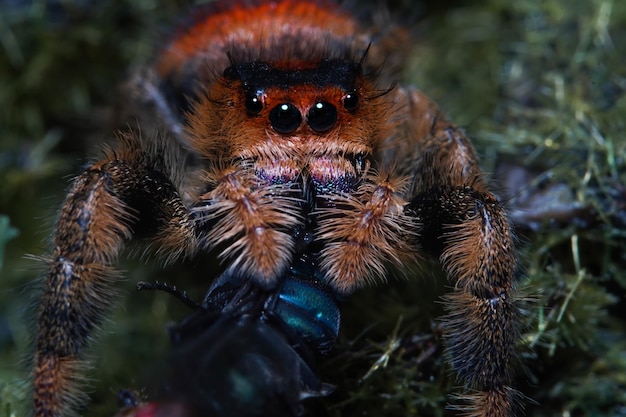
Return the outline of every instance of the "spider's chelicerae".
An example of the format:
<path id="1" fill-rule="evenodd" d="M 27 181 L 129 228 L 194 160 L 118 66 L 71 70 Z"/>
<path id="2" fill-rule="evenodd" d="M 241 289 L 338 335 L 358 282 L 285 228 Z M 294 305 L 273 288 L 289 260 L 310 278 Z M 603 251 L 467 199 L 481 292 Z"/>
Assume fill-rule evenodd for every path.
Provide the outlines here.
<path id="1" fill-rule="evenodd" d="M 515 415 L 519 396 L 512 385 L 518 331 L 514 283 L 516 260 L 512 232 L 503 204 L 488 189 L 472 145 L 462 131 L 446 119 L 434 103 L 414 88 L 392 83 L 401 66 L 404 48 L 393 49 L 409 40 L 398 27 L 365 28 L 339 7 L 325 2 L 284 0 L 212 5 L 198 12 L 132 81 L 122 119 L 141 129 L 127 129 L 110 149 L 76 178 L 60 211 L 39 313 L 34 371 L 34 414 L 38 417 L 60 417 L 72 412 L 78 397 L 73 381 L 89 338 L 110 300 L 115 264 L 126 243 L 137 236 L 150 237 L 150 247 L 171 261 L 211 251 L 227 266 L 223 280 L 279 296 L 276 318 L 320 351 L 332 345 L 339 323 L 333 324 L 333 296 L 345 296 L 385 275 L 386 266 L 413 264 L 426 255 L 438 258 L 454 289 L 446 297 L 445 337 L 451 365 L 463 387 L 462 415 L 504 417 Z M 300 313 L 279 303 L 294 299 L 299 308 L 321 309 L 319 315 Z M 262 314 L 267 315 L 270 303 L 263 303 Z"/>

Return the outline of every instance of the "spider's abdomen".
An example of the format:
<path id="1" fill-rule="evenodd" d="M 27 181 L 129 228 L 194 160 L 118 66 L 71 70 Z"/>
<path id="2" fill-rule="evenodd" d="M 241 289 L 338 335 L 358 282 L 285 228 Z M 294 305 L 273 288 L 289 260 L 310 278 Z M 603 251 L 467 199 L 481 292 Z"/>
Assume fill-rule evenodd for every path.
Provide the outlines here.
<path id="1" fill-rule="evenodd" d="M 354 37 L 359 31 L 358 23 L 347 13 L 340 9 L 336 2 L 319 0 L 298 1 L 292 0 L 280 1 L 222 1 L 210 4 L 196 11 L 186 23 L 181 25 L 157 61 L 157 67 L 162 77 L 178 72 L 185 66 L 205 66 L 224 69 L 231 60 L 222 52 L 229 50 L 236 54 L 231 58 L 240 61 L 261 58 L 261 54 L 266 58 L 309 58 L 314 54 L 326 54 L 329 46 L 337 49 L 337 54 L 346 44 L 346 39 Z M 290 39 L 290 49 L 285 49 L 285 39 Z M 367 38 L 361 42 L 369 42 Z"/>

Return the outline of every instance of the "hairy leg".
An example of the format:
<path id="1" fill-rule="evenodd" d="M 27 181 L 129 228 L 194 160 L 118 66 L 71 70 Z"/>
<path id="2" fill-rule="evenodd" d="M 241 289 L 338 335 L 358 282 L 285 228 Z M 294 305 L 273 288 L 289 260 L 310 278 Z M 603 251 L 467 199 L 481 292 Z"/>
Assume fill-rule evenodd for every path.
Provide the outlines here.
<path id="1" fill-rule="evenodd" d="M 117 149 L 107 151 L 102 159 L 88 167 L 73 183 L 59 214 L 51 255 L 47 260 L 48 270 L 39 307 L 34 374 L 34 414 L 38 417 L 59 417 L 71 414 L 73 407 L 82 401 L 82 395 L 76 390 L 77 369 L 83 365 L 83 351 L 95 327 L 100 323 L 113 295 L 112 288 L 116 275 L 112 267 L 125 243 L 138 233 L 155 236 L 157 249 L 174 256 L 195 251 L 194 224 L 167 172 L 166 163 L 157 151 L 153 156 L 142 149 L 137 138 L 125 137 Z"/>
<path id="2" fill-rule="evenodd" d="M 460 129 L 448 122 L 434 104 L 419 92 L 410 90 L 399 90 L 398 99 L 407 99 L 407 121 L 418 121 L 406 129 L 407 142 L 417 150 L 410 164 L 405 167 L 413 178 L 407 212 L 421 225 L 418 241 L 423 251 L 439 258 L 454 288 L 445 298 L 448 313 L 445 319 L 445 334 L 448 352 L 453 368 L 467 391 L 458 398 L 465 404 L 453 407 L 470 416 L 508 417 L 514 415 L 519 394 L 512 388 L 516 355 L 518 313 L 515 295 L 516 257 L 513 233 L 503 204 L 488 190 L 473 147 Z"/>

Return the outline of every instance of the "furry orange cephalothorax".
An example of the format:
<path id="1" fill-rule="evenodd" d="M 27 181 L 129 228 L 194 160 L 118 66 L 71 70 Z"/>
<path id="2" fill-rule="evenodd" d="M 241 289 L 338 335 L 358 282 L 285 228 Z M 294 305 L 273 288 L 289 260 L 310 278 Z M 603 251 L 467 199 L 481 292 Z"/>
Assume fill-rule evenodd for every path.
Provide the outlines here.
<path id="1" fill-rule="evenodd" d="M 407 38 L 399 27 L 364 28 L 337 5 L 326 2 L 284 0 L 271 2 L 223 2 L 196 13 L 191 24 L 181 28 L 154 61 L 131 80 L 128 90 L 130 98 L 120 110 L 120 119 L 139 126 L 142 132 L 126 129 L 115 146 L 76 179 L 61 210 L 39 313 L 34 376 L 34 408 L 36 417 L 59 417 L 68 413 L 79 396 L 72 383 L 89 337 L 100 321 L 112 295 L 109 289 L 117 259 L 127 241 L 138 235 L 151 237 L 151 247 L 171 260 L 212 251 L 228 267 L 219 284 L 241 285 L 241 292 L 228 291 L 228 311 L 234 302 L 244 318 L 258 317 L 256 332 L 270 315 L 315 350 L 324 350 L 334 342 L 339 323 L 333 296 L 345 296 L 376 279 L 385 279 L 386 265 L 414 263 L 426 255 L 438 258 L 455 288 L 446 298 L 448 308 L 445 329 L 450 361 L 464 387 L 465 416 L 512 417 L 518 396 L 512 386 L 517 335 L 514 284 L 516 261 L 511 229 L 503 206 L 488 189 L 472 146 L 462 131 L 452 124 L 429 99 L 412 87 L 392 87 L 403 58 L 391 48 Z M 242 300 L 265 296 L 254 314 Z M 215 283 L 201 310 L 218 298 Z"/>

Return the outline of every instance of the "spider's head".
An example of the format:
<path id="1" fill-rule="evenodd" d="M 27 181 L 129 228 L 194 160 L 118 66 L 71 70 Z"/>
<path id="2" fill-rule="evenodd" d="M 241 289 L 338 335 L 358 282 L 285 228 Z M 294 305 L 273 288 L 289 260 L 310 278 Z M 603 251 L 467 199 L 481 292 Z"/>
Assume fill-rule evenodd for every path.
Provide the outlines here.
<path id="1" fill-rule="evenodd" d="M 155 67 L 160 78 L 162 94 L 186 130 L 184 139 L 199 155 L 212 160 L 255 159 L 290 160 L 342 155 L 370 155 L 389 129 L 390 104 L 375 84 L 373 74 L 377 74 L 382 64 L 379 43 L 373 34 L 361 34 L 359 22 L 333 2 L 282 0 L 275 2 L 232 2 L 231 6 L 216 9 L 210 6 L 210 13 L 196 15 L 190 25 L 183 26 L 157 59 Z"/>
<path id="2" fill-rule="evenodd" d="M 220 81 L 198 102 L 190 119 L 190 135 L 193 147 L 202 155 L 218 155 L 222 157 L 252 159 L 261 157 L 274 158 L 311 157 L 334 155 L 366 155 L 371 153 L 378 140 L 378 126 L 384 124 L 384 111 L 371 81 L 364 74 L 360 63 L 344 59 L 333 58 L 314 61 L 281 61 L 275 62 L 253 61 L 234 64 L 226 68 Z"/>

